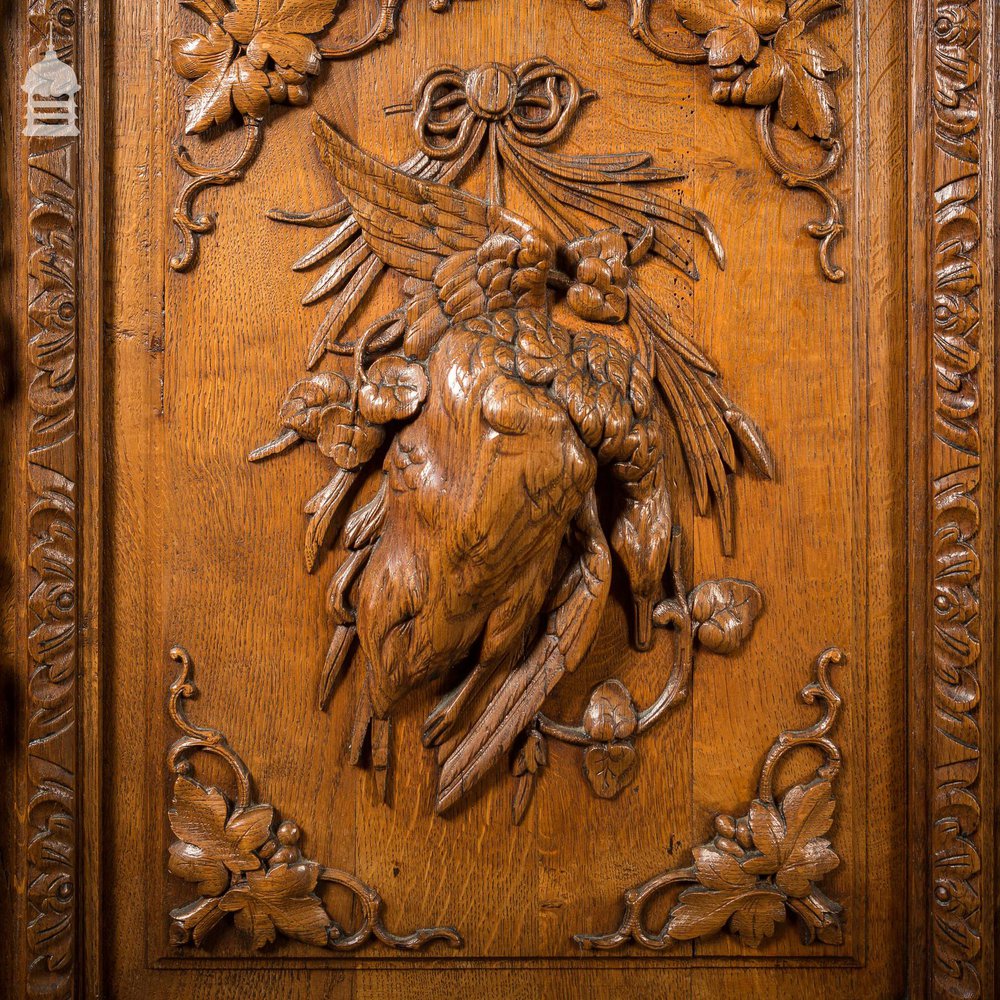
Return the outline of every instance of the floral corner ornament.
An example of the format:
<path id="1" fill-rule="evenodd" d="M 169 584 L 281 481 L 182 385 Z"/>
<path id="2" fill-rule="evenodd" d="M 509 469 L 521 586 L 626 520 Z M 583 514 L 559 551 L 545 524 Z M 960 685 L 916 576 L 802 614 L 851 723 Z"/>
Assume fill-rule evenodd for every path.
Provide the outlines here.
<path id="1" fill-rule="evenodd" d="M 824 716 L 811 728 L 781 733 L 766 755 L 755 800 L 743 816 L 716 815 L 713 839 L 693 849 L 693 865 L 664 872 L 625 893 L 625 915 L 617 931 L 602 935 L 577 934 L 575 940 L 586 950 L 611 950 L 632 942 L 659 951 L 679 942 L 711 936 L 728 927 L 747 946 L 756 947 L 772 936 L 791 910 L 799 919 L 805 943 L 843 944 L 842 907 L 819 888 L 823 878 L 841 864 L 826 835 L 832 826 L 836 803 L 832 787 L 841 767 L 841 749 L 829 738 L 842 701 L 829 679 L 830 666 L 844 661 L 844 654 L 834 647 L 822 652 L 816 663 L 817 680 L 801 691 L 806 703 L 824 702 Z M 774 792 L 774 776 L 778 763 L 792 749 L 808 745 L 819 749 L 825 758 L 811 781 L 791 786 L 779 800 Z M 644 909 L 654 895 L 673 885 L 685 885 L 659 933 L 652 933 L 644 924 Z"/>
<path id="2" fill-rule="evenodd" d="M 808 223 L 805 230 L 819 242 L 819 264 L 827 280 L 841 282 L 846 273 L 831 260 L 833 246 L 844 230 L 842 206 L 826 182 L 837 170 L 844 155 L 837 98 L 830 79 L 845 68 L 839 54 L 815 31 L 815 22 L 823 15 L 841 7 L 841 0 L 673 0 L 673 9 L 680 24 L 699 38 L 700 48 L 674 46 L 657 35 L 650 25 L 650 0 L 630 0 L 632 33 L 654 53 L 670 61 L 681 63 L 708 62 L 711 76 L 711 97 L 716 103 L 757 108 L 757 138 L 766 162 L 787 187 L 809 189 L 819 196 L 826 208 L 826 218 Z M 774 128 L 776 122 L 788 130 L 800 132 L 815 144 L 822 155 L 814 167 L 792 163 L 775 143 Z"/>
<path id="3" fill-rule="evenodd" d="M 197 898 L 171 911 L 170 941 L 175 947 L 202 946 L 210 933 L 229 916 L 255 951 L 275 942 L 280 935 L 322 948 L 344 951 L 357 949 L 374 938 L 393 948 L 412 950 L 438 940 L 459 947 L 462 939 L 453 927 L 423 928 L 403 937 L 389 932 L 381 921 L 382 900 L 377 891 L 347 872 L 325 867 L 305 857 L 300 847 L 301 831 L 292 820 L 278 821 L 272 805 L 253 802 L 249 770 L 221 732 L 192 725 L 186 718 L 183 703 L 197 693 L 191 678 L 192 662 L 186 651 L 174 646 L 170 655 L 182 668 L 170 689 L 169 712 L 183 735 L 169 748 L 168 765 L 175 775 L 173 800 L 167 817 L 176 839 L 169 848 L 169 873 L 195 887 Z M 222 758 L 232 770 L 237 787 L 235 804 L 218 788 L 204 786 L 194 778 L 190 755 L 201 750 Z M 346 887 L 360 907 L 364 919 L 355 931 L 347 931 L 331 918 L 320 895 L 322 883 Z"/>

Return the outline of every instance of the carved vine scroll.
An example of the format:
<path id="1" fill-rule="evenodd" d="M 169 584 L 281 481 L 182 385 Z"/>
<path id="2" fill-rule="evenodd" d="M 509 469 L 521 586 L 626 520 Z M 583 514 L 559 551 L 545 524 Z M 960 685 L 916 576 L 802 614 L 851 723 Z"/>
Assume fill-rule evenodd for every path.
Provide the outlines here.
<path id="1" fill-rule="evenodd" d="M 771 937 L 790 911 L 799 919 L 806 944 L 816 940 L 829 944 L 842 944 L 842 907 L 823 892 L 819 883 L 841 863 L 827 838 L 835 811 L 834 783 L 841 766 L 841 751 L 830 737 L 842 700 L 829 680 L 829 667 L 845 660 L 842 651 L 832 647 L 821 654 L 816 663 L 817 680 L 803 688 L 802 697 L 809 704 L 820 702 L 824 707 L 823 717 L 810 728 L 781 732 L 764 758 L 756 797 L 744 816 L 716 815 L 714 839 L 693 849 L 694 865 L 663 872 L 624 894 L 625 912 L 620 928 L 607 935 L 580 934 L 574 939 L 585 949 L 611 950 L 632 942 L 659 951 L 677 943 L 714 935 L 727 927 L 751 948 Z M 785 755 L 803 745 L 820 749 L 824 759 L 810 782 L 791 786 L 779 800 L 774 785 L 776 767 Z M 645 908 L 658 893 L 673 886 L 685 886 L 659 932 L 650 932 L 645 923 Z"/>
<path id="2" fill-rule="evenodd" d="M 79 138 L 27 137 L 26 355 L 27 433 L 27 679 L 24 710 L 27 807 L 24 811 L 25 874 L 26 990 L 31 996 L 70 997 L 73 991 L 78 928 L 79 868 L 78 677 L 79 660 L 78 583 L 79 480 L 77 450 L 79 421 L 77 368 L 80 236 L 79 200 L 80 167 Z M 28 63 L 41 59 L 50 35 L 61 60 L 79 69 L 79 28 L 74 0 L 35 0 L 28 5 Z"/>
<path id="3" fill-rule="evenodd" d="M 827 183 L 843 160 L 837 98 L 829 79 L 844 68 L 838 53 L 816 33 L 812 22 L 840 6 L 840 0 L 672 0 L 672 9 L 680 25 L 700 38 L 700 45 L 666 42 L 651 26 L 652 0 L 628 0 L 631 33 L 657 57 L 680 64 L 709 63 L 712 78 L 711 97 L 717 103 L 758 107 L 757 136 L 765 160 L 787 187 L 812 190 L 826 207 L 826 217 L 809 223 L 805 230 L 820 242 L 819 259 L 822 272 L 830 281 L 842 281 L 845 272 L 830 259 L 834 243 L 844 230 L 842 207 Z M 190 178 L 177 195 L 172 217 L 182 242 L 169 264 L 179 272 L 195 264 L 199 238 L 215 229 L 215 216 L 195 212 L 195 199 L 204 189 L 239 181 L 261 148 L 268 109 L 274 104 L 306 105 L 324 60 L 350 59 L 395 35 L 402 0 L 380 0 L 370 29 L 358 39 L 330 46 L 319 40 L 335 23 L 344 0 L 178 0 L 201 17 L 208 28 L 172 39 L 171 58 L 176 73 L 186 80 L 185 135 L 198 135 L 228 125 L 234 118 L 242 123 L 243 139 L 232 159 L 216 165 L 196 162 L 181 141 L 176 144 L 176 163 Z M 810 139 L 820 150 L 820 159 L 813 166 L 791 159 L 775 139 L 775 124 Z M 441 13 L 452 9 L 451 0 L 430 0 L 430 8 Z M 582 0 L 590 10 L 604 7 L 603 0 Z"/>
<path id="4" fill-rule="evenodd" d="M 457 948 L 462 941 L 454 927 L 422 928 L 404 936 L 391 933 L 382 922 L 382 899 L 377 891 L 346 871 L 326 867 L 304 856 L 300 846 L 301 830 L 290 818 L 278 822 L 273 805 L 254 801 L 249 769 L 220 731 L 193 725 L 187 719 L 183 703 L 198 693 L 191 678 L 192 662 L 186 650 L 174 646 L 169 655 L 181 668 L 170 689 L 169 712 L 182 734 L 168 750 L 168 768 L 176 775 L 169 820 L 176 839 L 170 846 L 169 870 L 174 876 L 196 886 L 198 897 L 170 912 L 172 945 L 202 947 L 210 933 L 230 916 L 255 951 L 275 941 L 279 935 L 319 947 L 340 951 L 356 950 L 374 939 L 392 948 L 414 950 L 438 940 Z M 236 787 L 235 802 L 216 787 L 205 786 L 193 778 L 192 755 L 198 752 L 212 753 L 229 765 Z M 345 887 L 359 904 L 363 917 L 358 929 L 345 931 L 329 914 L 320 895 L 326 885 Z"/>
<path id="5" fill-rule="evenodd" d="M 936 995 L 973 1000 L 984 994 L 980 972 L 983 966 L 982 908 L 990 903 L 982 897 L 982 800 L 981 779 L 983 679 L 982 611 L 983 434 L 992 434 L 991 426 L 981 427 L 980 399 L 988 392 L 980 351 L 983 270 L 994 266 L 984 248 L 981 192 L 985 183 L 982 164 L 981 4 L 974 0 L 938 0 L 929 11 L 933 145 L 930 154 L 932 192 L 927 205 L 932 257 L 930 311 L 935 379 L 931 381 L 934 445 L 930 450 L 931 558 L 929 605 L 932 615 L 930 645 L 932 720 L 930 727 L 931 818 L 932 980 Z"/>

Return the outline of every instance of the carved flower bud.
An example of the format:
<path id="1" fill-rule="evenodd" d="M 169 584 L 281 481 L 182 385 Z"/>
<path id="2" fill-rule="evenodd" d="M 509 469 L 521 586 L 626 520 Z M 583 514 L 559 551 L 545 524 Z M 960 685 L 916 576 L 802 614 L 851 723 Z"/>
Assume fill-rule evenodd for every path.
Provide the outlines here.
<path id="1" fill-rule="evenodd" d="M 744 816 L 739 819 L 736 825 L 736 831 L 735 838 L 742 848 L 749 851 L 753 846 L 753 841 L 750 827 L 748 817 Z"/>
<path id="2" fill-rule="evenodd" d="M 597 742 L 607 743 L 613 740 L 625 740 L 634 734 L 637 724 L 637 715 L 627 688 L 618 679 L 611 679 L 600 684 L 593 690 L 590 701 L 583 717 L 583 727 L 588 736 Z"/>
<path id="3" fill-rule="evenodd" d="M 728 838 L 734 838 L 736 834 L 737 826 L 732 816 L 724 814 L 716 815 L 715 822 L 716 831 L 720 836 Z"/>

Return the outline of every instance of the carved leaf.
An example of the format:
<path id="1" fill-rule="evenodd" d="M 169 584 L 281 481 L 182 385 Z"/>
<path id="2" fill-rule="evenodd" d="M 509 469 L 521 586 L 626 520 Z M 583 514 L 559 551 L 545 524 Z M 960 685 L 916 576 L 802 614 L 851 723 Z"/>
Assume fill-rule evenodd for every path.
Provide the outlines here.
<path id="1" fill-rule="evenodd" d="M 176 72 L 186 79 L 195 80 L 211 72 L 224 72 L 230 63 L 234 48 L 234 40 L 218 26 L 213 24 L 206 35 L 197 33 L 172 39 L 170 43 L 171 61 Z"/>
<path id="2" fill-rule="evenodd" d="M 733 86 L 730 99 L 734 102 L 759 107 L 770 105 L 780 94 L 784 77 L 784 64 L 769 47 L 764 47 L 759 52 L 753 66 L 739 77 Z M 734 409 L 726 413 L 727 420 L 757 468 L 761 468 L 760 455 L 769 454 L 759 431 L 746 415 Z"/>
<path id="3" fill-rule="evenodd" d="M 226 122 L 232 114 L 231 94 L 234 77 L 232 63 L 234 48 L 233 40 L 216 25 L 212 25 L 207 35 L 196 34 L 171 40 L 171 56 L 174 67 L 179 74 L 192 81 L 185 90 L 187 116 L 184 130 L 189 134 L 201 133 L 213 125 Z"/>
<path id="4" fill-rule="evenodd" d="M 751 888 L 734 890 L 717 890 L 694 887 L 682 892 L 677 903 L 670 912 L 667 928 L 669 936 L 677 940 L 688 940 L 717 933 L 733 917 L 732 929 L 739 933 L 746 944 L 756 947 L 764 938 L 773 934 L 776 924 L 785 918 L 784 897 L 780 891 L 764 883 L 755 883 Z"/>
<path id="5" fill-rule="evenodd" d="M 811 19 L 826 11 L 841 7 L 841 0 L 794 0 L 789 6 L 788 13 L 789 19 L 799 19 L 807 22 Z"/>
<path id="6" fill-rule="evenodd" d="M 731 929 L 738 934 L 745 945 L 756 948 L 765 939 L 773 936 L 776 924 L 784 920 L 786 912 L 784 902 L 779 894 L 767 891 L 746 895 L 733 914 L 730 923 Z"/>
<path id="7" fill-rule="evenodd" d="M 749 822 L 755 848 L 759 855 L 748 857 L 743 866 L 745 871 L 754 874 L 775 874 L 775 884 L 790 896 L 805 897 L 810 893 L 811 883 L 820 879 L 839 865 L 839 858 L 823 836 L 831 827 L 835 805 L 831 782 L 819 779 L 808 784 L 793 786 L 782 800 L 780 809 L 771 803 L 755 800 L 751 805 Z"/>
<path id="8" fill-rule="evenodd" d="M 776 31 L 785 20 L 786 10 L 786 0 L 737 0 L 737 4 L 743 17 L 747 19 L 760 35 L 769 35 Z"/>
<path id="9" fill-rule="evenodd" d="M 408 362 L 403 358 L 393 354 L 377 359 L 368 370 L 367 379 L 359 391 L 359 409 L 363 417 L 376 425 L 409 418 L 415 414 L 427 395 L 429 384 L 425 370 L 421 365 Z"/>
<path id="10" fill-rule="evenodd" d="M 756 56 L 760 42 L 758 33 L 751 24 L 741 18 L 737 17 L 710 32 L 705 38 L 705 47 L 708 52 L 708 61 L 711 66 L 727 66 L 740 59 L 748 63 Z"/>
<path id="11" fill-rule="evenodd" d="M 175 780 L 173 802 L 168 814 L 171 827 L 180 842 L 171 844 L 169 870 L 180 878 L 199 884 L 199 891 L 204 895 L 219 895 L 229 883 L 229 872 L 237 874 L 258 869 L 262 863 L 255 852 L 270 838 L 273 810 L 269 805 L 257 805 L 230 813 L 228 799 L 216 788 L 206 788 L 190 778 L 180 776 Z"/>
<path id="12" fill-rule="evenodd" d="M 229 9 L 222 0 L 180 0 L 180 4 L 196 12 L 205 20 L 211 23 L 220 23 Z"/>
<path id="13" fill-rule="evenodd" d="M 516 756 L 512 768 L 512 772 L 516 777 L 526 773 L 535 774 L 543 767 L 547 765 L 547 747 L 544 736 L 537 730 L 532 729 L 528 734 L 523 746 Z"/>
<path id="14" fill-rule="evenodd" d="M 262 117 L 270 102 L 267 88 L 269 83 L 267 74 L 255 68 L 247 58 L 242 57 L 233 64 L 232 101 L 239 113 L 255 118 Z"/>
<path id="15" fill-rule="evenodd" d="M 743 890 L 754 886 L 756 880 L 741 864 L 742 852 L 737 849 L 732 853 L 719 847 L 717 841 L 695 847 L 692 851 L 699 883 L 705 888 L 730 891 L 735 890 Z"/>
<path id="16" fill-rule="evenodd" d="M 690 596 L 692 616 L 699 625 L 697 633 L 698 640 L 708 649 L 723 654 L 732 653 L 748 639 L 763 608 L 763 599 L 757 587 L 748 582 L 730 579 L 706 581 L 696 587 Z"/>
<path id="17" fill-rule="evenodd" d="M 384 434 L 381 428 L 359 419 L 359 414 L 349 406 L 339 404 L 326 407 L 320 415 L 320 431 L 316 441 L 320 451 L 335 462 L 339 468 L 346 470 L 356 469 L 365 464 L 374 454 L 382 442 Z"/>
<path id="18" fill-rule="evenodd" d="M 708 63 L 714 67 L 728 66 L 739 60 L 749 64 L 758 54 L 761 35 L 769 35 L 778 29 L 785 17 L 785 0 L 682 0 L 675 0 L 675 9 L 681 22 L 692 31 L 706 35 L 704 46 L 708 52 Z"/>
<path id="19" fill-rule="evenodd" d="M 249 936 L 255 950 L 275 940 L 277 931 L 301 941 L 318 946 L 327 944 L 332 923 L 319 898 L 315 893 L 320 867 L 316 862 L 305 861 L 294 864 L 276 864 L 266 871 L 249 872 L 246 882 L 232 888 L 220 902 L 220 909 L 233 913 L 237 928 Z"/>
<path id="20" fill-rule="evenodd" d="M 636 760 L 636 752 L 630 743 L 612 743 L 588 747 L 584 755 L 584 772 L 595 793 L 601 798 L 612 798 L 620 792 Z"/>
<path id="21" fill-rule="evenodd" d="M 583 718 L 583 728 L 592 739 L 602 742 L 627 739 L 636 731 L 637 715 L 628 690 L 620 680 L 612 679 L 599 684 L 593 691 Z"/>
<path id="22" fill-rule="evenodd" d="M 308 34 L 323 31 L 332 21 L 340 0 L 283 0 L 245 0 L 236 9 L 225 15 L 224 24 L 227 31 L 242 44 L 249 44 L 254 35 L 266 28 L 275 33 L 287 33 Z"/>
<path id="23" fill-rule="evenodd" d="M 685 27 L 698 34 L 705 34 L 731 19 L 735 12 L 735 6 L 732 0 L 675 0 L 674 7 L 678 18 Z"/>
<path id="24" fill-rule="evenodd" d="M 830 139 L 836 129 L 837 99 L 832 87 L 825 81 L 825 74 L 842 68 L 842 61 L 830 46 L 807 31 L 804 21 L 794 20 L 782 26 L 775 36 L 774 50 L 784 63 L 784 82 L 778 104 L 780 119 L 789 128 L 799 128 L 810 138 Z"/>

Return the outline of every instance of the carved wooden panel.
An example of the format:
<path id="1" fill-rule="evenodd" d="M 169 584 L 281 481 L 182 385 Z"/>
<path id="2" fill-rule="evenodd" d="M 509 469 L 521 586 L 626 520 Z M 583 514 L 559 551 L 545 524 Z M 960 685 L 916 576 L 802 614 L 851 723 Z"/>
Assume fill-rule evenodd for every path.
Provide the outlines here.
<path id="1" fill-rule="evenodd" d="M 994 995 L 994 424 L 995 11 L 977 0 L 843 3 L 833 0 L 377 0 L 187 0 L 142 6 L 114 0 L 25 0 L 10 13 L 3 135 L 18 153 L 3 178 L 5 500 L 0 519 L 9 582 L 2 611 L 0 818 L 0 959 L 18 996 L 386 996 L 988 997 Z M 23 131 L 23 86 L 55 99 L 74 78 L 78 134 Z"/>

